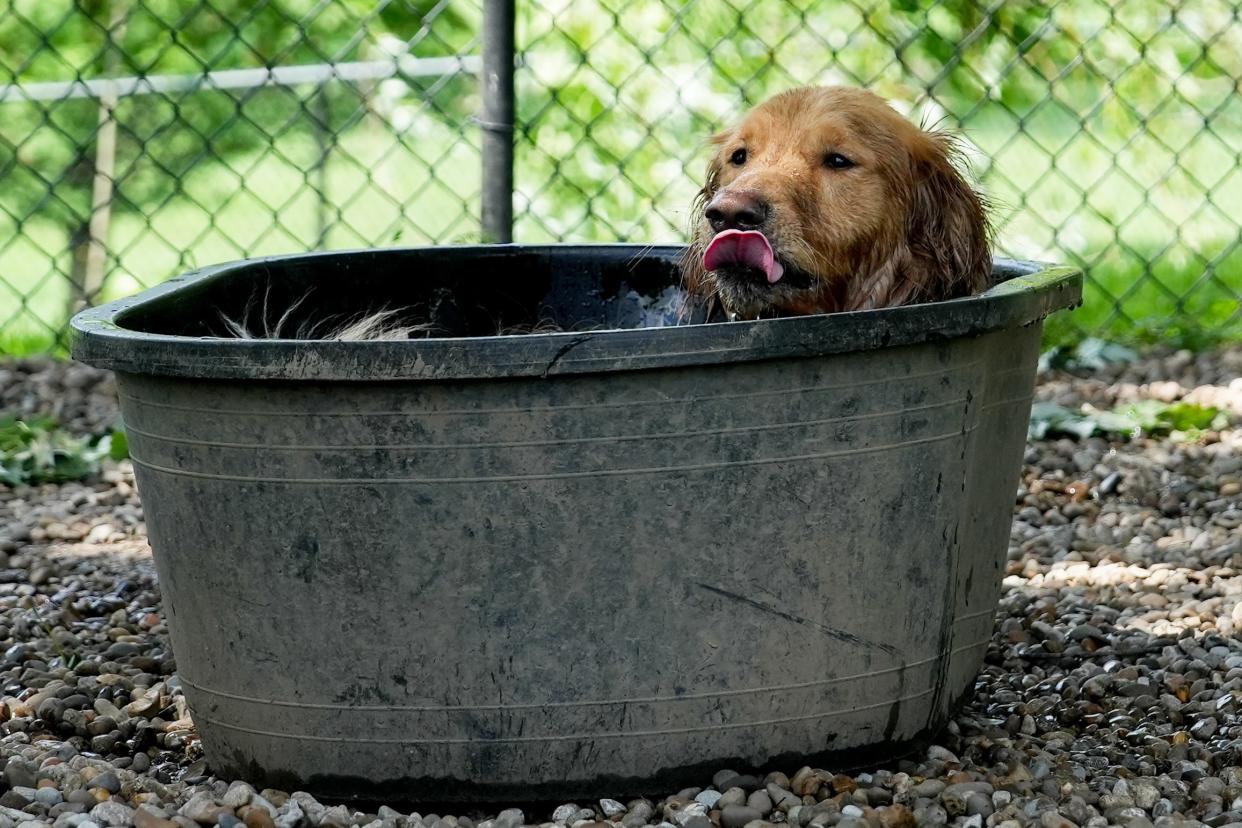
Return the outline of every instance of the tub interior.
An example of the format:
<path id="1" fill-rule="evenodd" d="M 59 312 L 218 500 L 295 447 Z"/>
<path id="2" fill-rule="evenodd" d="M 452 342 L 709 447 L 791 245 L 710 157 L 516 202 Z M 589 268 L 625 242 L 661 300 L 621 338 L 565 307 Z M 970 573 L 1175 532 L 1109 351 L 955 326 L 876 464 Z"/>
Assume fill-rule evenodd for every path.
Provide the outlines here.
<path id="1" fill-rule="evenodd" d="M 240 323 L 261 338 L 317 339 L 349 322 L 380 312 L 389 312 L 387 324 L 418 326 L 412 337 L 477 337 L 534 332 L 648 328 L 725 321 L 721 311 L 687 295 L 680 287 L 679 261 L 683 248 L 602 245 L 583 247 L 524 247 L 488 246 L 372 250 L 253 260 L 220 268 L 210 278 L 198 279 L 122 310 L 115 320 L 125 330 L 172 336 L 235 338 L 225 319 Z M 1028 271 L 1012 265 L 997 265 L 993 279 L 995 284 Z"/>

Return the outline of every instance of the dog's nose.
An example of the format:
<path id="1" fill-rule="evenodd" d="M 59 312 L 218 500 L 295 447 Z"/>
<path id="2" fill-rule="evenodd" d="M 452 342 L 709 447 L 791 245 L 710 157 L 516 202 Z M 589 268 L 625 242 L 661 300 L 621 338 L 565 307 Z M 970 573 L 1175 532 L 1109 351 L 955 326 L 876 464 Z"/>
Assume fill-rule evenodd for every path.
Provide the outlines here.
<path id="1" fill-rule="evenodd" d="M 747 192 L 734 192 L 722 191 L 713 198 L 705 209 L 705 216 L 714 231 L 719 232 L 729 229 L 744 230 L 756 230 L 761 228 L 768 216 L 768 204 L 755 194 Z"/>

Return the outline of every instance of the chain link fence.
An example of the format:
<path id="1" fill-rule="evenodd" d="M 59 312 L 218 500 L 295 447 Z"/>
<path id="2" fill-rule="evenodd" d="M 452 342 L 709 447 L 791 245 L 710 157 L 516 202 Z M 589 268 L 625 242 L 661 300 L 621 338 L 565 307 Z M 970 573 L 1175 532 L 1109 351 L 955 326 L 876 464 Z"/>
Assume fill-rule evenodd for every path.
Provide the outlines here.
<path id="1" fill-rule="evenodd" d="M 1087 304 L 1067 322 L 1082 333 L 1195 341 L 1242 336 L 1242 95 L 1242 4 L 1237 0 L 1060 0 L 1053 2 L 802 0 L 752 4 L 722 0 L 569 0 L 516 5 L 513 237 L 519 242 L 683 240 L 703 164 L 702 139 L 769 94 L 799 83 L 850 83 L 874 89 L 911 117 L 961 130 L 980 184 L 995 204 L 1000 253 L 1078 264 L 1088 273 Z M 485 183 L 495 187 L 494 125 L 483 118 L 481 0 L 7 0 L 0 16 L 0 353 L 56 348 L 70 312 L 212 262 L 269 253 L 316 249 L 490 240 L 480 222 Z"/>

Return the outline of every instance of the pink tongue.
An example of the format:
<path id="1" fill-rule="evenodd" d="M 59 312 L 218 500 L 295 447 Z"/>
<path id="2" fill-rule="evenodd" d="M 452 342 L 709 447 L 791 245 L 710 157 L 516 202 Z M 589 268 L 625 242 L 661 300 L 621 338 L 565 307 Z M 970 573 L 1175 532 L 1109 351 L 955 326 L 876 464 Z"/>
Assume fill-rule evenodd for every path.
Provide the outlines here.
<path id="1" fill-rule="evenodd" d="M 710 272 L 730 265 L 757 269 L 764 273 L 768 283 L 773 284 L 780 280 L 783 274 L 783 266 L 776 260 L 773 249 L 764 235 L 757 231 L 742 231 L 731 229 L 720 232 L 712 239 L 704 253 L 703 264 L 705 269 Z"/>

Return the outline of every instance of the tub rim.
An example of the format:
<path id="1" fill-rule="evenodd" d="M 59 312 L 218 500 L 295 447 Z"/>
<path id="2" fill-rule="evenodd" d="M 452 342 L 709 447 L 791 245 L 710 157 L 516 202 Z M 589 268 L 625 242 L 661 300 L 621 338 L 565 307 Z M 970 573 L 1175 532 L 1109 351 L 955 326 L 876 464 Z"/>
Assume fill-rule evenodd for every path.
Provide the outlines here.
<path id="1" fill-rule="evenodd" d="M 239 270 L 278 263 L 302 265 L 345 256 L 455 252 L 459 255 L 501 256 L 515 252 L 542 255 L 600 255 L 624 262 L 638 254 L 675 261 L 685 248 L 677 245 L 595 244 L 505 244 L 401 247 L 277 255 L 211 265 L 176 277 L 134 295 L 79 312 L 71 320 L 72 358 L 93 366 L 131 374 L 187 378 L 236 380 L 360 381 L 487 379 L 613 372 L 831 355 L 941 341 L 1038 323 L 1055 311 L 1078 306 L 1082 300 L 1082 272 L 1077 268 L 1024 260 L 994 258 L 993 269 L 1015 274 L 979 295 L 959 299 L 875 310 L 669 327 L 385 341 L 249 340 L 157 334 L 124 328 L 126 317 L 175 300 L 178 295 L 233 275 Z"/>

